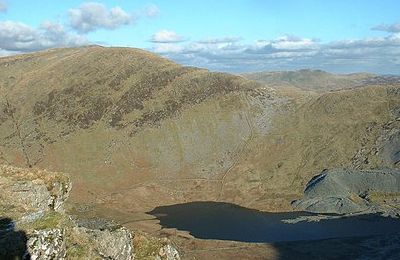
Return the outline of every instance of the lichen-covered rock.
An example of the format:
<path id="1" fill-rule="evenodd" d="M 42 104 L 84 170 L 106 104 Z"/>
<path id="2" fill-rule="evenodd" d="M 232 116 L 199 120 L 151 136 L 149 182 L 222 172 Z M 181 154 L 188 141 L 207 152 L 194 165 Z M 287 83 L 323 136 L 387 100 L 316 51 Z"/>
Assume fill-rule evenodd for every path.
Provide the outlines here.
<path id="1" fill-rule="evenodd" d="M 368 210 L 377 211 L 386 210 L 378 203 L 379 198 L 386 197 L 385 204 L 390 199 L 395 199 L 400 196 L 400 171 L 394 170 L 383 170 L 367 171 L 345 170 L 336 169 L 334 170 L 324 170 L 321 174 L 314 177 L 310 180 L 304 192 L 304 198 L 293 202 L 292 205 L 295 209 L 319 213 L 337 213 L 341 214 L 348 213 L 354 213 Z"/>
<path id="2" fill-rule="evenodd" d="M 0 165 L 0 187 L 2 191 L 0 198 L 0 206 L 6 207 L 12 204 L 12 208 L 14 209 L 16 216 L 29 214 L 33 212 L 42 212 L 51 210 L 62 211 L 62 205 L 68 197 L 71 189 L 71 183 L 67 176 L 63 174 L 50 172 L 42 170 L 24 169 L 10 166 Z"/>
<path id="3" fill-rule="evenodd" d="M 136 250 L 141 250 L 140 246 L 134 249 L 133 236 L 129 230 L 112 221 L 96 217 L 88 219 L 77 219 L 66 214 L 63 209 L 63 204 L 69 195 L 71 184 L 68 178 L 61 174 L 38 170 L 26 169 L 0 165 L 0 259 L 100 259 L 129 260 L 134 259 Z M 166 241 L 155 238 L 151 238 L 144 251 L 152 258 L 166 260 L 180 260 L 178 251 Z"/>
<path id="4" fill-rule="evenodd" d="M 104 230 L 90 229 L 82 227 L 75 227 L 73 232 L 77 232 L 88 240 L 88 245 L 94 249 L 101 256 L 106 259 L 124 260 L 128 260 L 133 259 L 133 247 L 132 236 L 129 230 L 123 227 L 118 228 L 114 230 Z"/>
<path id="5" fill-rule="evenodd" d="M 45 185 L 41 183 L 34 183 L 31 181 L 19 181 L 10 185 L 10 187 L 14 201 L 19 203 L 41 211 L 42 210 L 47 210 L 52 203 L 53 199 L 50 194 Z"/>
<path id="6" fill-rule="evenodd" d="M 32 260 L 41 259 L 65 259 L 66 255 L 66 249 L 64 231 L 63 229 L 51 229 L 49 230 L 36 230 L 31 233 L 27 244 L 28 246 L 28 251 Z"/>
<path id="7" fill-rule="evenodd" d="M 71 182 L 67 182 L 57 181 L 53 183 L 51 191 L 52 201 L 52 206 L 55 211 L 62 212 L 64 211 L 64 203 L 67 199 L 71 190 L 72 187 Z"/>
<path id="8" fill-rule="evenodd" d="M 159 251 L 157 257 L 156 255 L 155 259 L 160 260 L 180 260 L 180 256 L 178 251 L 172 246 L 168 244 L 163 246 L 162 246 Z"/>

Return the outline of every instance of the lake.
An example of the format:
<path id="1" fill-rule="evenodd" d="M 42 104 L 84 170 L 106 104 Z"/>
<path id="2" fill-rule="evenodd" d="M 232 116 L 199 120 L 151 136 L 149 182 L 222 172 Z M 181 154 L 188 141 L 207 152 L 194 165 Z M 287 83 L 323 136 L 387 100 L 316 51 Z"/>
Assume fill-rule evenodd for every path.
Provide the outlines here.
<path id="1" fill-rule="evenodd" d="M 160 225 L 165 228 L 175 228 L 179 230 L 187 231 L 196 238 L 207 239 L 229 240 L 247 242 L 263 242 L 267 243 L 272 242 L 329 239 L 327 238 L 333 238 L 356 237 L 387 234 L 400 232 L 400 220 L 387 217 L 383 217 L 377 214 L 351 216 L 329 219 L 324 219 L 317 222 L 311 222 L 303 221 L 293 224 L 286 223 L 281 220 L 294 219 L 303 216 L 317 216 L 318 214 L 303 212 L 294 212 L 270 213 L 242 207 L 234 204 L 218 202 L 192 202 L 188 203 L 157 207 L 149 213 L 154 216 L 160 221 Z"/>

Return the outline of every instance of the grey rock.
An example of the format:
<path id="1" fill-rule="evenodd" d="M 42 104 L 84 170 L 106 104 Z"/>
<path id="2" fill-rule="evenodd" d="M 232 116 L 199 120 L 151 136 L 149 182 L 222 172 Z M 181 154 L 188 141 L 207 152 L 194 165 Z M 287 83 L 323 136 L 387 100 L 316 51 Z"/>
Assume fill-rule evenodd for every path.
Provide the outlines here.
<path id="1" fill-rule="evenodd" d="M 157 256 L 154 258 L 157 260 L 180 260 L 180 256 L 178 251 L 172 246 L 168 244 L 163 246 L 162 246 L 159 251 Z"/>
<path id="2" fill-rule="evenodd" d="M 304 198 L 293 202 L 292 205 L 295 209 L 319 213 L 337 213 L 341 214 L 350 213 L 355 213 L 368 210 L 378 211 L 384 209 L 370 203 L 368 196 L 371 192 L 387 194 L 395 194 L 400 192 L 400 171 L 394 170 L 381 170 L 369 171 L 347 170 L 336 169 L 334 170 L 324 170 L 321 174 L 314 177 L 308 183 L 304 192 Z"/>
<path id="3" fill-rule="evenodd" d="M 51 204 L 53 203 L 53 199 L 50 193 L 47 188 L 44 184 L 34 183 L 31 181 L 17 181 L 12 185 L 11 189 L 13 196 L 14 201 L 18 202 L 19 204 L 28 205 L 29 207 L 44 211 L 48 209 Z"/>
<path id="4" fill-rule="evenodd" d="M 389 136 L 389 138 L 381 145 L 379 153 L 381 158 L 390 165 L 396 166 L 396 165 L 400 166 L 400 130 L 397 130 Z"/>
<path id="5" fill-rule="evenodd" d="M 133 239 L 131 233 L 126 228 L 122 227 L 115 230 L 105 230 L 89 229 L 82 227 L 75 227 L 74 231 L 79 233 L 84 236 L 89 240 L 91 245 L 99 255 L 106 259 L 125 260 L 133 259 Z"/>
<path id="6" fill-rule="evenodd" d="M 46 230 L 36 230 L 31 234 L 27 244 L 29 253 L 32 260 L 39 259 L 65 259 L 66 255 L 66 250 L 64 230 L 62 229 L 50 229 Z"/>
<path id="7" fill-rule="evenodd" d="M 70 192 L 72 188 L 72 183 L 70 182 L 55 182 L 53 183 L 52 194 L 52 206 L 55 211 L 60 212 L 64 212 L 64 202 L 68 199 Z"/>
<path id="8" fill-rule="evenodd" d="M 39 210 L 39 211 L 31 213 L 28 214 L 21 217 L 18 222 L 23 223 L 31 223 L 43 217 L 44 217 L 46 212 L 42 210 Z"/>

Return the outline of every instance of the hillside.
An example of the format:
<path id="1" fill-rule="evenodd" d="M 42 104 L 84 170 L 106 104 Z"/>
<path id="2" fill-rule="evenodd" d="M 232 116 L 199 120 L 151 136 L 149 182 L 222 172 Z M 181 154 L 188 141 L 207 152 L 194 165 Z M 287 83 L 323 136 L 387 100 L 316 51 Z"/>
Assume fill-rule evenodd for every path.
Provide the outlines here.
<path id="1" fill-rule="evenodd" d="M 182 198 L 181 194 L 186 189 L 200 196 L 208 196 L 204 190 L 212 189 L 213 197 L 217 195 L 223 173 L 232 167 L 234 162 L 253 132 L 253 127 L 249 120 L 259 120 L 257 128 L 261 132 L 267 131 L 274 104 L 273 91 L 239 77 L 181 66 L 147 52 L 134 49 L 93 47 L 61 49 L 0 59 L 1 99 L 0 128 L 1 160 L 6 163 L 27 167 L 35 167 L 69 172 L 74 183 L 71 200 L 81 202 L 100 202 L 114 192 L 123 191 L 135 192 L 134 186 L 141 189 L 137 203 L 142 207 L 148 203 L 145 192 L 153 192 L 160 200 L 151 199 L 151 205 Z"/>
<path id="2" fill-rule="evenodd" d="M 249 79 L 275 87 L 295 87 L 304 90 L 321 92 L 331 90 L 345 89 L 363 86 L 367 80 L 376 77 L 373 74 L 361 73 L 342 75 L 329 73 L 321 70 L 316 70 L 302 69 L 304 70 L 292 71 L 260 72 L 245 74 L 242 75 Z"/>
<path id="3" fill-rule="evenodd" d="M 144 213 L 157 206 L 182 202 L 204 200 L 232 202 L 256 209 L 275 211 L 292 210 L 291 201 L 302 197 L 304 188 L 311 177 L 327 168 L 372 169 L 384 167 L 399 168 L 400 118 L 400 88 L 397 82 L 384 84 L 374 81 L 359 88 L 331 92 L 301 91 L 302 86 L 316 86 L 325 81 L 325 88 L 348 88 L 367 75 L 355 75 L 336 78 L 323 72 L 306 72 L 320 75 L 300 80 L 297 75 L 286 83 L 297 88 L 273 88 L 241 77 L 194 68 L 184 67 L 145 51 L 127 48 L 90 47 L 59 49 L 29 54 L 0 58 L 0 163 L 69 173 L 73 184 L 69 202 L 69 211 L 76 215 L 105 217 L 113 219 L 132 229 L 141 228 L 156 232 L 159 226 L 156 222 L 140 222 L 149 217 Z"/>

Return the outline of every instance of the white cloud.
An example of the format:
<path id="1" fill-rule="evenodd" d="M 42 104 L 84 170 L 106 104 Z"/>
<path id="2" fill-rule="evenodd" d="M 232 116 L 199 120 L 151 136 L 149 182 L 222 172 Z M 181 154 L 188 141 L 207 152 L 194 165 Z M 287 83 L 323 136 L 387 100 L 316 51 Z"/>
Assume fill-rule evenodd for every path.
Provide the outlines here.
<path id="1" fill-rule="evenodd" d="M 383 31 L 391 33 L 400 33 L 400 23 L 395 23 L 393 24 L 382 24 L 375 26 L 371 28 L 372 30 Z"/>
<path id="2" fill-rule="evenodd" d="M 292 50 L 296 50 L 301 49 L 299 50 L 308 49 L 313 49 L 317 47 L 316 41 L 312 39 L 295 37 L 293 36 L 284 36 L 275 40 L 270 43 L 272 47 L 277 49 Z"/>
<path id="3" fill-rule="evenodd" d="M 34 51 L 43 49 L 56 47 L 77 46 L 83 45 L 88 43 L 88 40 L 84 37 L 66 32 L 64 28 L 61 24 L 49 22 L 45 22 L 38 28 L 33 28 L 23 23 L 12 21 L 4 21 L 0 23 L 0 49 L 2 53 L 25 52 Z"/>
<path id="4" fill-rule="evenodd" d="M 103 4 L 95 2 L 87 2 L 89 3 L 84 3 L 77 8 L 71 9 L 69 11 L 69 18 L 71 27 L 81 33 L 86 33 L 100 29 L 107 29 L 112 30 L 124 25 L 127 25 L 133 22 L 133 17 L 125 11 L 119 7 L 114 7 L 109 9 Z"/>
<path id="5" fill-rule="evenodd" d="M 162 30 L 154 34 L 153 35 L 150 41 L 156 43 L 173 43 L 185 41 L 185 39 L 181 36 L 176 33 L 177 32 L 166 30 Z"/>
<path id="6" fill-rule="evenodd" d="M 158 6 L 154 4 L 152 4 L 148 5 L 144 10 L 144 13 L 146 17 L 153 18 L 159 15 L 160 14 L 160 10 Z"/>
<path id="7" fill-rule="evenodd" d="M 285 36 L 270 40 L 259 40 L 253 43 L 241 44 L 237 42 L 227 43 L 217 40 L 190 42 L 172 47 L 158 46 L 152 50 L 185 65 L 198 66 L 220 71 L 237 72 L 269 70 L 289 70 L 307 68 L 315 68 L 342 73 L 361 71 L 398 74 L 400 70 L 400 34 L 396 33 L 384 37 L 354 40 L 348 40 L 326 43 L 322 43 L 313 39 L 290 36 Z"/>
<path id="8" fill-rule="evenodd" d="M 242 40 L 242 38 L 240 37 L 223 37 L 221 38 L 210 38 L 198 41 L 197 42 L 197 43 L 204 44 L 229 44 L 238 42 Z"/>
<path id="9" fill-rule="evenodd" d="M 179 53 L 183 51 L 183 47 L 181 45 L 172 43 L 158 43 L 153 47 L 153 51 L 157 53 L 164 54 Z"/>
<path id="10" fill-rule="evenodd" d="M 8 7 L 7 6 L 6 2 L 0 0 L 0 14 L 2 12 L 6 12 Z"/>

